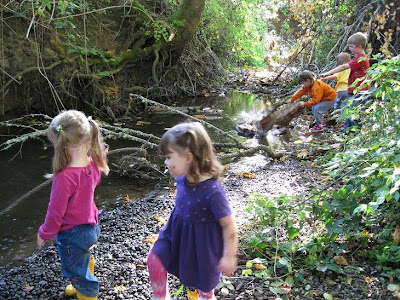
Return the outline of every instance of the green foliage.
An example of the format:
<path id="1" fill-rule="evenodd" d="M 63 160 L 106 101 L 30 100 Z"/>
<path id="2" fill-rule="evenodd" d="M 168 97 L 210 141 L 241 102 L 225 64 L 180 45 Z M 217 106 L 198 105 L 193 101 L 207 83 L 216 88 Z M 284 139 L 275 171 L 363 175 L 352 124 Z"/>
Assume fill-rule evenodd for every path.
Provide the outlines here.
<path id="1" fill-rule="evenodd" d="M 259 0 L 241 0 L 237 1 L 215 0 L 209 0 L 206 4 L 201 23 L 199 27 L 199 34 L 204 41 L 222 58 L 226 58 L 228 62 L 233 62 L 236 64 L 260 65 L 265 55 L 265 47 L 264 36 L 269 21 L 268 16 L 274 15 L 278 8 L 278 4 L 272 2 L 268 7 Z"/>
<path id="2" fill-rule="evenodd" d="M 354 246 L 368 249 L 380 240 L 374 251 L 370 251 L 370 256 L 382 264 L 387 272 L 399 278 L 400 248 L 391 241 L 391 233 L 399 220 L 400 196 L 399 192 L 400 182 L 400 130 L 399 126 L 400 92 L 400 60 L 384 60 L 374 64 L 368 71 L 369 83 L 371 87 L 362 104 L 356 107 L 355 112 L 361 118 L 363 126 L 361 130 L 348 134 L 344 141 L 344 151 L 326 156 L 325 172 L 329 181 L 342 183 L 338 188 L 328 188 L 322 191 L 313 191 L 308 198 L 298 202 L 310 204 L 300 206 L 294 204 L 293 198 L 283 196 L 276 199 L 271 199 L 258 195 L 252 196 L 248 211 L 253 212 L 252 227 L 252 235 L 246 245 L 250 256 L 265 259 L 269 267 L 263 276 L 268 277 L 272 274 L 297 277 L 298 270 L 305 266 L 324 272 L 330 270 L 337 272 L 345 271 L 335 262 L 335 258 L 345 250 L 350 251 L 348 240 Z M 244 276 L 255 276 L 251 262 L 243 272 Z M 307 233 L 304 226 L 312 226 L 313 234 Z"/>
<path id="3" fill-rule="evenodd" d="M 172 297 L 177 296 L 178 296 L 182 293 L 184 289 L 184 285 L 182 284 L 181 284 L 178 290 L 170 294 Z"/>
<path id="4" fill-rule="evenodd" d="M 398 244 L 387 243 L 377 247 L 370 252 L 370 257 L 374 259 L 379 263 L 384 265 L 384 269 L 387 274 L 396 278 L 400 281 L 400 271 L 398 267 L 400 263 L 400 248 Z"/>
<path id="5" fill-rule="evenodd" d="M 217 288 L 220 289 L 222 295 L 225 296 L 229 295 L 229 291 L 231 291 L 235 289 L 231 282 L 228 278 L 224 277 L 222 277 L 220 282 L 218 283 Z"/>

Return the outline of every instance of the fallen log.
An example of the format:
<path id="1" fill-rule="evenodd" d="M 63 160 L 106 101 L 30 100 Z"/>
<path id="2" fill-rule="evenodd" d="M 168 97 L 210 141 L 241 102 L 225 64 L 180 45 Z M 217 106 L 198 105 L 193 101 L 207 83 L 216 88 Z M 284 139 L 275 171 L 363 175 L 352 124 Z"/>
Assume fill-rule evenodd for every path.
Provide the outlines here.
<path id="1" fill-rule="evenodd" d="M 299 101 L 298 102 L 286 104 L 281 109 L 276 112 L 270 112 L 259 121 L 255 123 L 257 127 L 264 132 L 266 132 L 272 128 L 276 123 L 276 125 L 287 126 L 291 120 L 301 115 L 304 107 Z"/>

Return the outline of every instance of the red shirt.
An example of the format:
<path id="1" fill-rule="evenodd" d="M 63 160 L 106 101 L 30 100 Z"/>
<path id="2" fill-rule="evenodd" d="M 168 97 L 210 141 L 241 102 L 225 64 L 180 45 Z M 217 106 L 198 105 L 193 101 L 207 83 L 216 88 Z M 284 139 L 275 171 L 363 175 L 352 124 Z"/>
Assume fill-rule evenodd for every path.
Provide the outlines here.
<path id="1" fill-rule="evenodd" d="M 353 94 L 354 89 L 359 86 L 362 83 L 366 76 L 366 71 L 370 66 L 370 64 L 366 54 L 360 54 L 348 63 L 350 67 L 350 73 L 348 81 L 348 92 L 349 94 Z M 367 90 L 371 87 L 368 86 L 361 89 L 362 90 Z M 361 79 L 353 86 L 352 85 L 357 79 Z"/>

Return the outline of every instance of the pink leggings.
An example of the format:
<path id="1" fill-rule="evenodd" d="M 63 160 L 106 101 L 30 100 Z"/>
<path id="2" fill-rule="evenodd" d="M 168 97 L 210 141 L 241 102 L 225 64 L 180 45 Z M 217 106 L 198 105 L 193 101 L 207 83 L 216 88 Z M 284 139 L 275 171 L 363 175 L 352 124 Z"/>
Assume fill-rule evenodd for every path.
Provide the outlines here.
<path id="1" fill-rule="evenodd" d="M 147 259 L 147 263 L 149 274 L 151 284 L 153 292 L 155 299 L 169 299 L 169 294 L 167 290 L 167 272 L 158 256 L 151 250 Z M 213 299 L 213 290 L 207 292 L 199 291 L 199 300 L 204 300 Z"/>

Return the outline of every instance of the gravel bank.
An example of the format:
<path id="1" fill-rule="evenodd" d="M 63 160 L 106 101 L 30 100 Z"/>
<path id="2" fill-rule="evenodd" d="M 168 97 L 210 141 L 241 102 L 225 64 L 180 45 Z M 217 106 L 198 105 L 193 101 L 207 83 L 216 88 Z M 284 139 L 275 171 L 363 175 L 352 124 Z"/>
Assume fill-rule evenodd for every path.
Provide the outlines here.
<path id="1" fill-rule="evenodd" d="M 158 232 L 162 225 L 154 216 L 168 217 L 174 203 L 173 192 L 174 188 L 172 184 L 166 187 L 160 186 L 143 199 L 131 199 L 128 203 L 113 207 L 101 212 L 100 219 L 102 232 L 99 242 L 93 250 L 96 261 L 95 272 L 100 281 L 100 292 L 99 299 L 150 299 L 151 295 L 145 259 L 151 245 L 144 240 Z M 315 188 L 319 182 L 314 170 L 296 161 L 273 163 L 262 156 L 258 155 L 230 165 L 227 170 L 224 184 L 232 206 L 238 228 L 245 226 L 249 219 L 245 210 L 248 196 L 253 192 L 274 196 L 282 194 L 298 194 Z M 0 299 L 69 299 L 64 294 L 64 288 L 68 283 L 62 274 L 56 247 L 52 244 L 40 252 L 35 252 L 19 266 L 9 269 L 0 267 Z M 383 283 L 389 280 L 380 266 L 371 266 L 365 263 L 351 262 L 355 269 L 350 281 L 348 276 L 339 276 L 333 273 L 304 272 L 304 284 L 293 289 L 290 299 L 324 299 L 322 294 L 326 292 L 338 299 L 393 299 Z M 217 299 L 276 299 L 274 294 L 258 279 L 240 276 L 243 265 L 240 265 L 234 278 L 230 279 L 235 289 L 227 296 L 222 297 L 220 291 L 216 291 Z M 170 291 L 175 292 L 181 284 L 170 275 L 169 283 Z M 244 178 L 238 175 L 243 171 L 256 173 L 257 177 L 252 179 Z M 187 299 L 181 296 L 173 299 Z"/>

